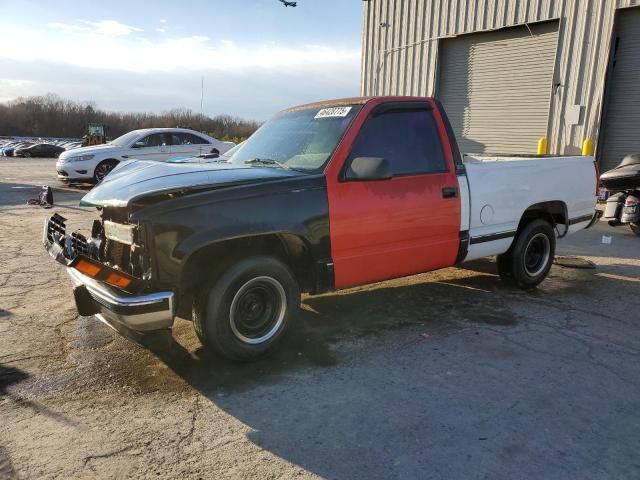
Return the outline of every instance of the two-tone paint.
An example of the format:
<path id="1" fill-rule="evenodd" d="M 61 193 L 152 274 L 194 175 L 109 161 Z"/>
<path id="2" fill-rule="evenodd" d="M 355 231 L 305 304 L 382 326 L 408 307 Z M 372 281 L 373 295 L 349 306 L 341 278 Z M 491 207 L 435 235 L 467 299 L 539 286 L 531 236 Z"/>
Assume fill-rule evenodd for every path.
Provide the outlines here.
<path id="1" fill-rule="evenodd" d="M 400 277 L 446 267 L 483 256 L 502 254 L 508 250 L 524 217 L 538 215 L 559 226 L 561 235 L 586 227 L 594 215 L 596 176 L 592 158 L 584 157 L 528 158 L 462 157 L 442 106 L 434 99 L 410 97 L 352 98 L 295 107 L 320 109 L 344 104 L 359 109 L 322 171 L 311 174 L 291 170 L 231 164 L 161 164 L 141 161 L 121 165 L 83 199 L 83 204 L 101 208 L 103 218 L 138 225 L 151 270 L 146 291 L 173 291 L 184 308 L 197 287 L 215 277 L 216 269 L 233 259 L 258 251 L 277 255 L 289 261 L 304 291 L 316 293 Z M 384 108 L 418 107 L 433 111 L 446 164 L 445 171 L 396 177 L 375 181 L 354 181 L 344 178 L 354 142 L 366 120 Z"/>

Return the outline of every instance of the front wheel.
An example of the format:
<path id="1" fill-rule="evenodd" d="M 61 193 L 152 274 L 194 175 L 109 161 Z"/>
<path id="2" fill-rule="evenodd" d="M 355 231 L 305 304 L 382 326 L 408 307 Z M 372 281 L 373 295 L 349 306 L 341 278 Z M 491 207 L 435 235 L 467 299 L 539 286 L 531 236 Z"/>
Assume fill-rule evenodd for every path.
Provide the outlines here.
<path id="1" fill-rule="evenodd" d="M 640 236 L 640 224 L 636 223 L 630 223 L 630 227 L 633 232 L 638 236 Z"/>
<path id="2" fill-rule="evenodd" d="M 27 152 L 23 152 L 25 153 L 22 153 L 22 156 L 25 158 L 29 158 L 31 157 L 31 153 Z"/>
<path id="3" fill-rule="evenodd" d="M 518 232 L 516 239 L 510 249 L 504 254 L 499 257 L 499 273 L 502 279 L 514 283 L 520 288 L 525 290 L 537 287 L 547 276 L 554 261 L 556 240 L 552 226 L 545 220 L 538 219 L 530 222 Z"/>
<path id="4" fill-rule="evenodd" d="M 288 267 L 275 257 L 257 256 L 241 260 L 231 266 L 204 288 L 194 303 L 193 316 L 195 332 L 204 345 L 212 348 L 227 358 L 238 361 L 245 361 L 255 358 L 273 347 L 282 336 L 291 319 L 296 315 L 300 305 L 300 292 L 296 279 Z"/>
<path id="5" fill-rule="evenodd" d="M 114 160 L 105 160 L 96 166 L 94 173 L 94 179 L 96 183 L 100 182 L 114 169 L 118 162 Z"/>

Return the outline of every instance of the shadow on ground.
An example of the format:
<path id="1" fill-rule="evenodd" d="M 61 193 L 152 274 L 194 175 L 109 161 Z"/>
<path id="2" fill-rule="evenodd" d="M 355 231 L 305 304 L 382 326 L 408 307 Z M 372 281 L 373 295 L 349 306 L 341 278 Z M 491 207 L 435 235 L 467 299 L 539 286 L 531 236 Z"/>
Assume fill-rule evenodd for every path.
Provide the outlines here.
<path id="1" fill-rule="evenodd" d="M 12 367 L 0 364 L 0 400 L 1 400 L 10 395 L 8 390 L 11 385 L 25 381 L 29 376 L 26 372 Z M 12 479 L 17 477 L 9 453 L 6 448 L 0 445 L 0 479 Z"/>
<path id="2" fill-rule="evenodd" d="M 572 270 L 572 285 L 564 283 L 557 270 L 551 289 L 522 293 L 504 285 L 495 274 L 495 264 L 488 259 L 466 264 L 464 273 L 431 277 L 414 277 L 410 283 L 390 282 L 365 289 L 304 299 L 304 311 L 279 349 L 254 364 L 237 365 L 181 344 L 185 336 L 177 331 L 175 348 L 149 347 L 162 361 L 200 393 L 253 430 L 249 436 L 255 444 L 304 469 L 327 478 L 426 478 L 431 468 L 443 468 L 438 478 L 462 478 L 483 458 L 481 471 L 492 477 L 533 476 L 542 463 L 535 459 L 563 454 L 548 471 L 557 473 L 566 467 L 580 476 L 591 469 L 571 442 L 560 445 L 547 444 L 548 435 L 560 438 L 569 430 L 585 439 L 586 448 L 595 448 L 599 441 L 587 432 L 597 424 L 611 435 L 632 435 L 634 427 L 611 421 L 601 406 L 605 400 L 593 394 L 593 369 L 560 368 L 564 354 L 572 357 L 572 362 L 589 362 L 594 352 L 589 348 L 570 353 L 575 344 L 549 330 L 534 340 L 554 353 L 548 356 L 503 339 L 513 331 L 528 332 L 527 319 L 514 313 L 513 307 L 537 300 L 539 314 L 564 318 L 569 306 L 563 303 L 567 293 L 577 290 L 588 299 L 603 287 L 632 285 L 623 278 L 597 278 L 597 270 Z M 592 418 L 588 424 L 574 424 L 574 418 Z M 570 398 L 588 399 L 578 407 Z M 465 453 L 460 457 L 457 444 L 465 444 Z M 619 406 L 629 392 L 612 401 Z M 612 468 L 616 464 L 610 458 L 604 462 Z M 606 381 L 597 391 L 611 387 Z"/>
<path id="3" fill-rule="evenodd" d="M 169 333 L 130 338 L 149 350 L 173 371 L 204 395 L 214 395 L 220 391 L 242 391 L 277 380 L 281 376 L 311 367 L 333 367 L 343 360 L 334 345 L 340 342 L 356 342 L 366 337 L 377 337 L 405 328 L 415 327 L 429 336 L 446 335 L 460 329 L 477 325 L 508 327 L 517 326 L 520 321 L 506 300 L 526 303 L 531 300 L 558 301 L 566 294 L 592 297 L 593 283 L 607 281 L 623 284 L 640 280 L 640 268 L 628 265 L 612 265 L 607 268 L 577 269 L 555 266 L 550 277 L 558 276 L 560 269 L 571 272 L 571 281 L 555 284 L 549 293 L 541 289 L 524 292 L 504 283 L 497 275 L 494 259 L 482 259 L 467 263 L 460 269 L 465 275 L 442 275 L 436 278 L 417 276 L 407 283 L 402 279 L 365 288 L 318 296 L 304 297 L 300 314 L 277 348 L 253 363 L 237 364 L 220 357 L 203 348 L 193 335 L 191 322 L 179 320 L 174 328 L 173 336 Z M 607 270 L 615 270 L 618 274 L 606 275 Z"/>
<path id="4" fill-rule="evenodd" d="M 4 206 L 25 205 L 31 199 L 37 199 L 42 190 L 42 185 L 36 185 L 20 183 L 4 182 L 0 182 L 0 207 Z M 58 182 L 52 182 L 48 185 L 53 188 L 54 202 L 54 208 L 68 208 L 82 210 L 76 207 L 64 206 L 58 205 L 58 202 L 77 202 L 91 189 L 91 185 L 63 185 Z M 38 206 L 33 206 L 33 209 L 42 208 Z"/>
<path id="5" fill-rule="evenodd" d="M 606 281 L 628 285 L 640 279 L 640 267 L 626 265 L 613 265 L 606 268 L 578 269 L 554 266 L 551 278 L 567 272 L 571 275 L 570 281 L 555 284 L 549 292 L 540 289 L 523 292 L 499 280 L 493 259 L 481 259 L 469 263 L 459 270 L 465 275 L 416 276 L 408 284 L 404 279 L 326 295 L 304 297 L 300 314 L 277 348 L 253 363 L 241 364 L 230 362 L 203 348 L 193 335 L 191 322 L 178 321 L 172 335 L 168 333 L 130 339 L 142 344 L 178 375 L 203 394 L 212 396 L 221 391 L 245 391 L 264 384 L 276 382 L 282 376 L 312 367 L 329 368 L 338 365 L 342 359 L 335 346 L 339 342 L 357 342 L 366 337 L 377 337 L 406 328 L 415 328 L 429 337 L 437 338 L 467 327 L 480 326 L 512 327 L 519 325 L 519 319 L 510 306 L 508 300 L 526 303 L 533 300 L 562 302 L 563 295 L 574 295 L 578 298 L 593 297 L 594 282 L 601 284 Z M 607 275 L 607 270 L 615 270 L 616 274 Z"/>
<path id="6" fill-rule="evenodd" d="M 302 311 L 277 348 L 253 363 L 235 364 L 215 355 L 198 345 L 191 349 L 188 344 L 192 326 L 189 322 L 183 322 L 174 329 L 174 338 L 162 334 L 130 339 L 138 341 L 150 350 L 176 373 L 194 387 L 205 394 L 214 394 L 220 390 L 243 390 L 275 380 L 281 375 L 310 367 L 331 367 L 341 362 L 333 347 L 336 342 L 355 342 L 365 337 L 382 335 L 388 332 L 407 327 L 420 327 L 428 331 L 449 331 L 473 322 L 507 326 L 516 324 L 517 320 L 508 309 L 494 303 L 488 293 L 506 288 L 495 275 L 495 265 L 489 259 L 470 263 L 468 267 L 476 274 L 462 279 L 420 282 L 407 285 L 388 286 L 384 284 L 364 289 L 355 289 L 338 293 L 303 298 Z"/>

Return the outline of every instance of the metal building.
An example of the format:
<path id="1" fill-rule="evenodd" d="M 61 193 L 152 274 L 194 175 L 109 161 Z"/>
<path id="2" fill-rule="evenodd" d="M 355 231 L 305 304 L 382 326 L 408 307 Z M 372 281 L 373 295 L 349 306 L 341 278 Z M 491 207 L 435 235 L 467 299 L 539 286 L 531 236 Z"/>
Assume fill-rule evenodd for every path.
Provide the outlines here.
<path id="1" fill-rule="evenodd" d="M 640 153 L 640 0 L 365 0 L 363 18 L 362 95 L 433 95 L 443 101 L 464 152 L 501 153 L 535 153 L 540 136 L 548 139 L 550 153 L 580 154 L 584 139 L 593 139 L 603 170 L 615 166 L 626 153 Z"/>

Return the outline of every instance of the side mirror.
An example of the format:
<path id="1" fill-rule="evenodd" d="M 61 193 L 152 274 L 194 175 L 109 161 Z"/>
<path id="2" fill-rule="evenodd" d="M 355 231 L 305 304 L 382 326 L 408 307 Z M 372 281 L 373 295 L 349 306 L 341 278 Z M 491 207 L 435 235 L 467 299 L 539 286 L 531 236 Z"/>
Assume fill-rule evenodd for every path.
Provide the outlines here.
<path id="1" fill-rule="evenodd" d="M 389 163 L 386 159 L 379 157 L 358 157 L 353 159 L 349 167 L 345 173 L 345 180 L 350 181 L 370 181 L 392 179 L 392 173 Z"/>
<path id="2" fill-rule="evenodd" d="M 218 158 L 220 157 L 220 153 L 218 149 L 217 148 L 213 148 L 211 151 L 210 156 L 211 154 L 211 158 Z"/>
<path id="3" fill-rule="evenodd" d="M 142 148 L 146 147 L 146 143 L 142 141 L 138 141 L 133 144 L 132 148 Z"/>

